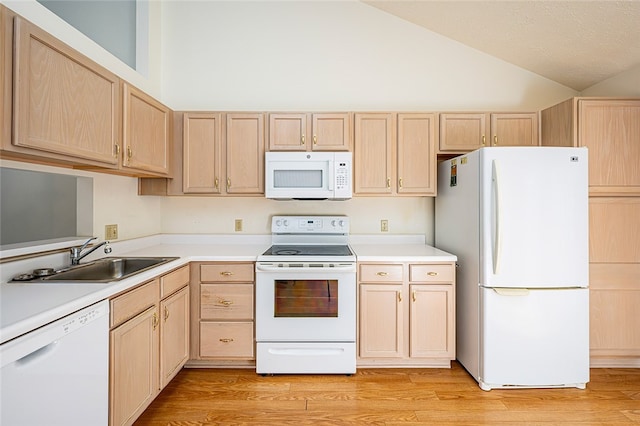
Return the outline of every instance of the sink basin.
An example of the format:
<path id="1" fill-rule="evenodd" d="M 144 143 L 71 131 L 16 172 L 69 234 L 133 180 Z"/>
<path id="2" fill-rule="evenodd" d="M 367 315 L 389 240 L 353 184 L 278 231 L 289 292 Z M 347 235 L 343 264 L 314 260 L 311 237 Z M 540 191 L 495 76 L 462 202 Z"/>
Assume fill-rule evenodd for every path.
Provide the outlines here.
<path id="1" fill-rule="evenodd" d="M 101 283 L 121 280 L 142 272 L 151 268 L 171 261 L 177 259 L 177 257 L 107 257 L 96 261 L 71 267 L 60 271 L 53 275 L 42 278 L 43 280 L 48 281 L 87 282 L 92 282 Z"/>

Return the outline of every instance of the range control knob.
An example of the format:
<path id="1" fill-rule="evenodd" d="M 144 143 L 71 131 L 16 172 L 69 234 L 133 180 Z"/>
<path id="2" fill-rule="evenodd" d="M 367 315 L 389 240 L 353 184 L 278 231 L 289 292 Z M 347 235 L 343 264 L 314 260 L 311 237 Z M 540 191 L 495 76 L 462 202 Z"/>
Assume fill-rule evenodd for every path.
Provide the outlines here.
<path id="1" fill-rule="evenodd" d="M 284 221 L 283 219 L 283 224 L 285 227 L 289 226 L 289 221 L 285 219 Z"/>
<path id="2" fill-rule="evenodd" d="M 275 221 L 276 226 L 279 227 L 281 226 L 282 222 L 282 221 L 278 219 L 278 220 Z"/>
<path id="3" fill-rule="evenodd" d="M 339 222 L 338 222 L 340 227 L 343 227 L 345 223 L 344 220 L 339 220 Z"/>
<path id="4" fill-rule="evenodd" d="M 335 227 L 337 226 L 337 222 L 339 221 L 335 220 L 332 220 L 331 223 L 332 226 Z"/>

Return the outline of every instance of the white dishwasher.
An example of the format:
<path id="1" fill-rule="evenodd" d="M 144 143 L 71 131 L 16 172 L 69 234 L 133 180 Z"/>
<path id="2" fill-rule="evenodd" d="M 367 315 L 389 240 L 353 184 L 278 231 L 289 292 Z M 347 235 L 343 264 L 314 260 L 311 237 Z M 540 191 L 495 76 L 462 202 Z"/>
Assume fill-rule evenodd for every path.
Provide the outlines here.
<path id="1" fill-rule="evenodd" d="M 78 311 L 1 345 L 0 350 L 0 424 L 10 426 L 62 425 L 69 426 L 106 426 L 108 422 L 109 303 L 105 300 Z"/>

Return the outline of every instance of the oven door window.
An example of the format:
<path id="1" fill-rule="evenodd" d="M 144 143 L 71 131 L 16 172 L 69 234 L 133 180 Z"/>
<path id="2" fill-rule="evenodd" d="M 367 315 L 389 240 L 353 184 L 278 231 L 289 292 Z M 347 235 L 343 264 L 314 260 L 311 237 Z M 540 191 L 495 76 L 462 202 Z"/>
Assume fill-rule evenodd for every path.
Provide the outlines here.
<path id="1" fill-rule="evenodd" d="M 275 317 L 338 317 L 338 280 L 275 280 L 275 305 L 274 309 Z"/>

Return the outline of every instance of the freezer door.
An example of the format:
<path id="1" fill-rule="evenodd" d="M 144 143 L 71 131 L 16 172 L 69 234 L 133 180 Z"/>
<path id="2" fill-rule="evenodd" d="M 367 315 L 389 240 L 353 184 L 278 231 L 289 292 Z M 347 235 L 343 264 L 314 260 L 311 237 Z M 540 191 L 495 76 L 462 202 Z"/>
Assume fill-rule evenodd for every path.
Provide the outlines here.
<path id="1" fill-rule="evenodd" d="M 482 317 L 480 359 L 481 366 L 478 381 L 483 389 L 516 386 L 544 387 L 567 386 L 583 388 L 589 377 L 589 340 L 588 289 L 535 290 L 517 289 L 493 289 L 481 288 Z"/>
<path id="2" fill-rule="evenodd" d="M 586 287 L 588 283 L 588 169 L 586 148 L 520 147 L 504 148 L 486 148 L 480 150 L 480 240 L 481 285 L 487 287 L 554 288 L 571 287 Z"/>

